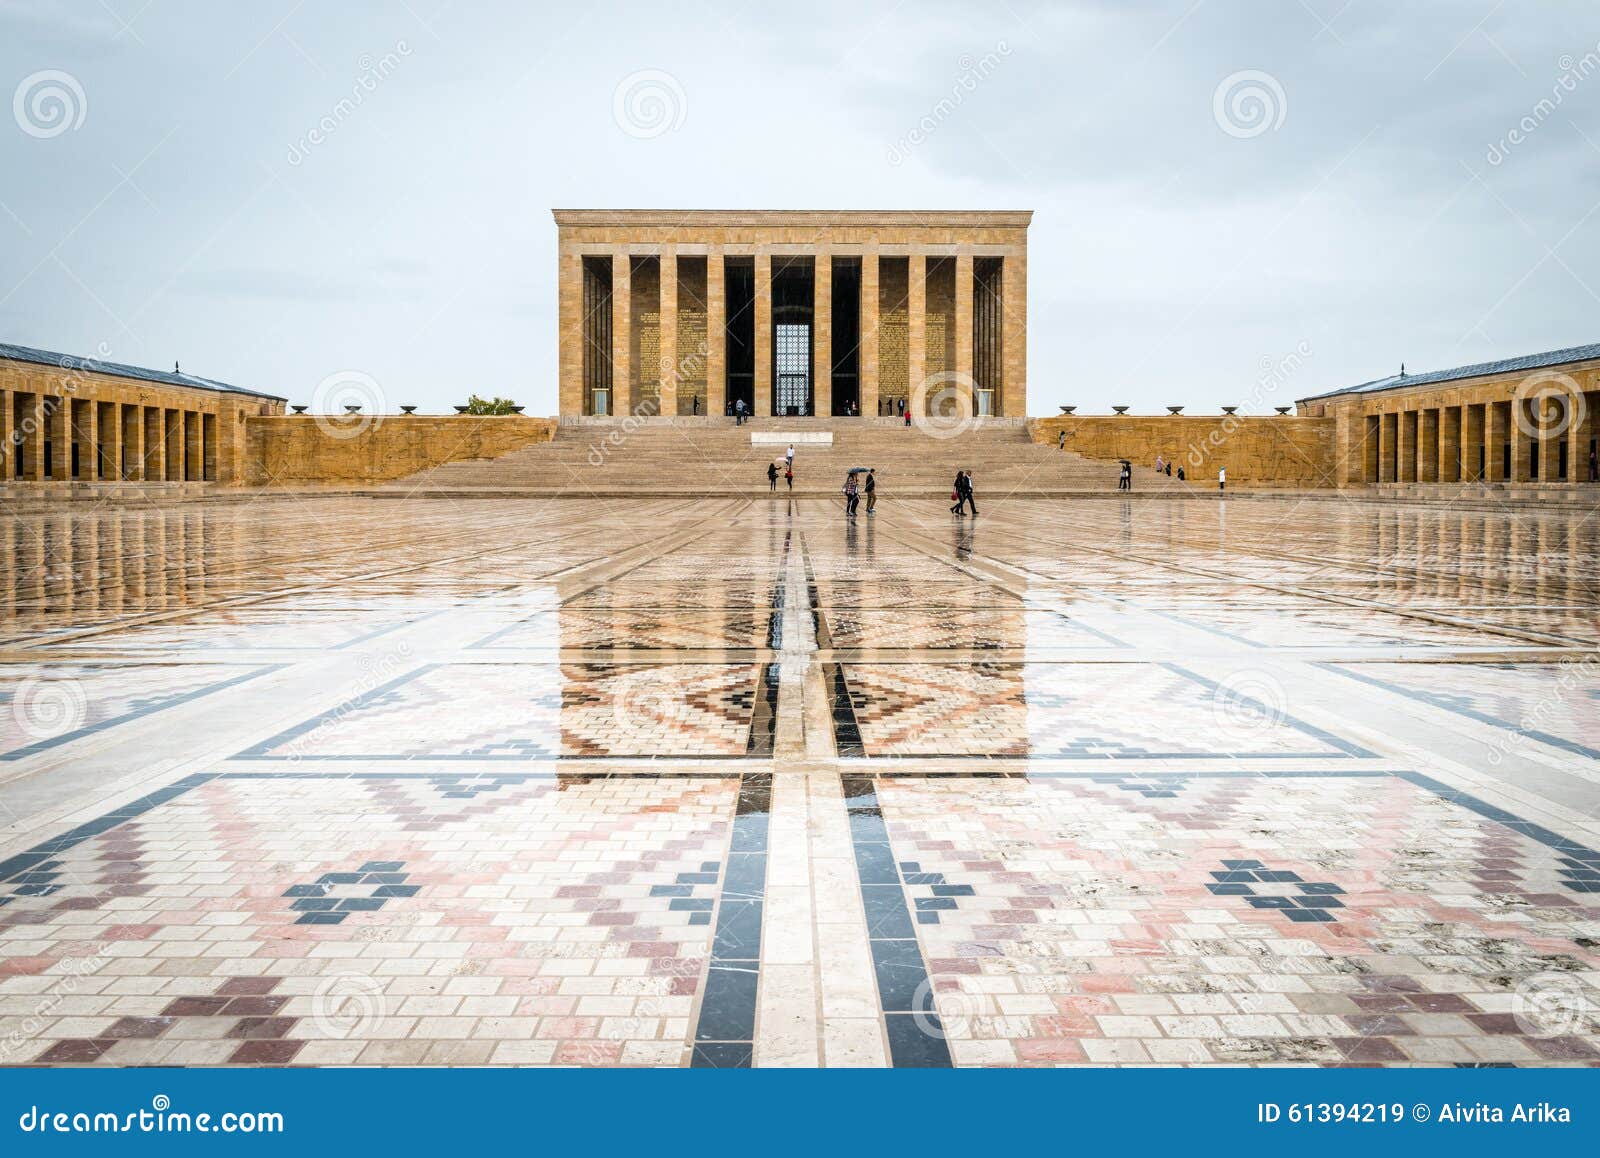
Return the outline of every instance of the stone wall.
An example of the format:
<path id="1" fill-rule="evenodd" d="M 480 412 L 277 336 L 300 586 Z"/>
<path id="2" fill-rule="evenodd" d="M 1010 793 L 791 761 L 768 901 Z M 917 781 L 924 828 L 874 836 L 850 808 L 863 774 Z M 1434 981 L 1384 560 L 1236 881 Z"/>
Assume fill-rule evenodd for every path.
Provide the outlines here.
<path id="1" fill-rule="evenodd" d="M 1214 482 L 1219 468 L 1225 465 L 1230 485 L 1245 487 L 1319 488 L 1336 486 L 1334 474 L 1336 422 L 1331 417 L 1125 416 L 1062 416 L 1029 421 L 1033 441 L 1055 446 L 1062 431 L 1066 432 L 1065 449 L 1093 460 L 1125 459 L 1151 468 L 1158 453 L 1184 467 L 1191 481 Z"/>
<path id="2" fill-rule="evenodd" d="M 496 457 L 529 444 L 550 441 L 557 424 L 555 419 L 524 416 L 357 416 L 350 421 L 328 416 L 293 415 L 249 418 L 246 422 L 247 485 L 343 485 L 379 482 L 399 478 L 451 461 Z"/>

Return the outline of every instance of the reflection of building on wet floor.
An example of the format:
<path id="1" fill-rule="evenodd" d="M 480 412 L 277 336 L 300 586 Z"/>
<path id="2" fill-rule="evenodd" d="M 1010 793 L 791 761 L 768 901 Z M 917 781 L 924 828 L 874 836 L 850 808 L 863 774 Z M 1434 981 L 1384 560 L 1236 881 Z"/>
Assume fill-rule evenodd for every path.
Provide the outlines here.
<path id="1" fill-rule="evenodd" d="M 2 516 L 0 679 L 0 1020 L 28 1019 L 0 1048 L 3 1063 L 772 1065 L 1323 1064 L 1552 1065 L 1600 1062 L 1600 956 L 1584 931 L 1600 916 L 1597 527 L 1579 511 L 1466 512 L 1343 504 L 990 502 L 975 529 L 889 503 L 874 523 L 845 529 L 830 502 L 643 499 L 584 509 L 531 500 L 383 502 L 330 498 L 286 504 L 34 508 Z"/>

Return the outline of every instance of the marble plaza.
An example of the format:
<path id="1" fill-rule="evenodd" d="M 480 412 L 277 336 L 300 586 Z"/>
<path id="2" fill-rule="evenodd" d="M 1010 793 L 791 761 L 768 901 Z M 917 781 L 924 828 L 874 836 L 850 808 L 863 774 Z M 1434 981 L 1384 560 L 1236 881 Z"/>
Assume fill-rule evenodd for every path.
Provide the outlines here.
<path id="1" fill-rule="evenodd" d="M 944 500 L 893 495 L 852 523 L 825 498 L 450 499 L 264 496 L 253 501 L 15 507 L 0 516 L 0 1064 L 345 1064 L 661 1066 L 1361 1065 L 1556 1066 L 1600 1064 L 1600 527 L 1585 510 L 1382 505 L 1333 499 L 984 500 L 982 517 L 954 519 Z"/>

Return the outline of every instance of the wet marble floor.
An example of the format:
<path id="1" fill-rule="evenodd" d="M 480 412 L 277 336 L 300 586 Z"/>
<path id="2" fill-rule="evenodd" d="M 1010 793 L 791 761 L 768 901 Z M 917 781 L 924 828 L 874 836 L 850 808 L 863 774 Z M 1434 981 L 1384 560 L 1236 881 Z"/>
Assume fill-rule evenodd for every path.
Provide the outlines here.
<path id="1" fill-rule="evenodd" d="M 0 1064 L 480 1064 L 866 1066 L 1185 1064 L 1596 1065 L 1600 1053 L 1600 525 L 1582 512 L 1464 511 L 1325 501 L 986 501 L 977 520 L 887 497 L 870 520 L 817 501 L 599 501 L 284 499 L 115 510 L 67 504 L 0 517 Z"/>

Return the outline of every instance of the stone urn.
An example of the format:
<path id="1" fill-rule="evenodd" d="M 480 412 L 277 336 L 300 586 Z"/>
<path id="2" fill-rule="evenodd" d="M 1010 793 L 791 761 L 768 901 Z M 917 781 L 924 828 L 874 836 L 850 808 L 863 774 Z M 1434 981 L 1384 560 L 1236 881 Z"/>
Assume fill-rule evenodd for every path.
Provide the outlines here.
<path id="1" fill-rule="evenodd" d="M 1238 406 L 1223 406 L 1221 409 L 1223 414 L 1229 416 L 1233 416 L 1238 409 Z"/>
<path id="2" fill-rule="evenodd" d="M 1280 406 L 1275 408 L 1276 413 L 1281 416 L 1284 416 L 1289 414 L 1292 408 L 1288 406 Z"/>
<path id="3" fill-rule="evenodd" d="M 468 405 L 458 405 L 454 407 L 456 413 L 463 415 L 467 414 L 470 408 Z"/>
<path id="4" fill-rule="evenodd" d="M 361 409 L 361 404 L 345 404 L 344 408 L 347 414 L 354 415 L 359 413 Z"/>
<path id="5" fill-rule="evenodd" d="M 1117 416 L 1125 415 L 1129 408 L 1127 405 L 1117 405 L 1112 407 L 1112 409 Z"/>
<path id="6" fill-rule="evenodd" d="M 518 415 L 522 414 L 526 407 L 518 405 L 510 407 L 510 413 Z"/>
<path id="7" fill-rule="evenodd" d="M 1062 414 L 1070 416 L 1073 415 L 1077 407 L 1074 405 L 1062 405 L 1058 407 Z"/>
<path id="8" fill-rule="evenodd" d="M 305 405 L 295 405 L 291 407 L 294 414 L 298 415 L 303 414 L 307 411 L 308 407 Z"/>
<path id="9" fill-rule="evenodd" d="M 1183 406 L 1176 406 L 1168 405 L 1166 408 L 1170 414 L 1175 416 L 1180 414 L 1184 408 Z"/>
<path id="10" fill-rule="evenodd" d="M 409 415 L 414 414 L 417 408 L 415 405 L 402 405 L 400 408 L 402 414 Z"/>

